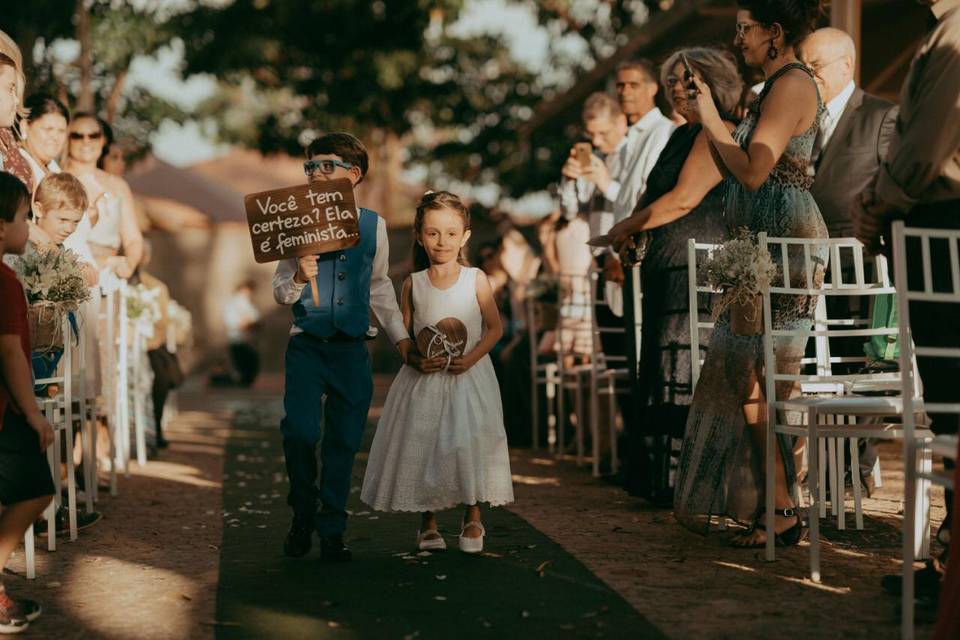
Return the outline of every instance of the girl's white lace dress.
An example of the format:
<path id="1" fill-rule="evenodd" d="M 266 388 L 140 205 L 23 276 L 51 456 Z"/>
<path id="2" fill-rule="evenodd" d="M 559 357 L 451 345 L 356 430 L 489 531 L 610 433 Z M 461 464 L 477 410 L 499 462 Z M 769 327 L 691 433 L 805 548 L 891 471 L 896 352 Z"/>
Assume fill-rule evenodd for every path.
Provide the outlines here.
<path id="1" fill-rule="evenodd" d="M 499 386 L 489 356 L 485 356 L 464 374 L 454 375 L 445 371 L 425 375 L 408 366 L 402 367 L 390 388 L 369 456 L 360 499 L 377 510 L 419 512 L 440 510 L 460 504 L 487 503 L 500 506 L 514 500 Z M 411 275 L 415 334 L 425 331 L 450 352 L 469 353 L 481 338 L 483 324 L 476 292 L 477 268 L 461 267 L 457 283 L 444 290 L 434 288 L 425 270 Z M 466 328 L 466 343 L 436 331 L 439 322 L 454 317 Z"/>

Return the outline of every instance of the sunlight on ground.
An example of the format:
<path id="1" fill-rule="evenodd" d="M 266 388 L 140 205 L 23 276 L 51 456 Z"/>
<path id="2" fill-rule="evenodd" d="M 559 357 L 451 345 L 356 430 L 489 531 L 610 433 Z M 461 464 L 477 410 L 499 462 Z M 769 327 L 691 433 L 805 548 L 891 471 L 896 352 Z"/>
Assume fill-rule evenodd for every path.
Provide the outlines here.
<path id="1" fill-rule="evenodd" d="M 87 606 L 75 607 L 63 606 L 67 613 L 78 621 L 85 632 L 85 637 L 116 638 L 115 602 L 105 597 L 92 602 L 81 594 L 73 593 L 74 589 L 83 590 L 90 584 L 102 583 L 105 568 L 112 575 L 140 575 L 147 567 L 138 563 L 124 561 L 114 557 L 109 559 L 107 564 L 95 561 L 79 563 L 72 570 L 68 583 L 76 587 L 65 587 L 56 593 L 63 603 L 85 601 Z M 163 620 L 164 627 L 161 633 L 154 637 L 183 638 L 191 637 L 190 631 L 195 628 L 193 607 L 191 602 L 197 598 L 199 585 L 193 580 L 173 571 L 165 570 L 154 566 L 149 568 L 151 587 L 151 598 L 176 603 L 166 607 Z"/>
<path id="2" fill-rule="evenodd" d="M 223 484 L 198 477 L 201 473 L 199 469 L 186 465 L 175 463 L 159 461 L 151 461 L 145 466 L 131 465 L 131 473 L 138 476 L 152 478 L 157 478 L 203 488 L 221 488 Z"/>
<path id="3" fill-rule="evenodd" d="M 512 477 L 513 482 L 520 484 L 529 485 L 559 486 L 560 484 L 559 478 L 555 477 L 541 477 L 521 475 L 514 474 Z"/>
<path id="4" fill-rule="evenodd" d="M 556 461 L 551 459 L 537 458 L 532 458 L 529 463 L 540 466 L 556 466 Z"/>
<path id="5" fill-rule="evenodd" d="M 851 550 L 849 549 L 843 549 L 832 547 L 831 552 L 841 555 L 857 558 L 865 558 L 870 557 L 870 554 L 865 553 Z"/>
<path id="6" fill-rule="evenodd" d="M 337 638 L 352 638 L 359 637 L 356 632 L 346 628 L 338 621 L 288 612 L 282 612 L 275 609 L 263 609 L 249 602 L 244 605 L 247 609 L 244 619 L 245 632 L 251 637 L 325 637 L 324 628 L 336 633 Z"/>
<path id="7" fill-rule="evenodd" d="M 848 594 L 852 591 L 850 587 L 833 587 L 820 583 L 816 583 L 808 578 L 797 578 L 786 576 L 777 576 L 779 579 L 804 586 L 814 588 L 818 590 L 824 591 L 840 595 L 844 595 Z"/>
<path id="8" fill-rule="evenodd" d="M 714 564 L 725 567 L 747 572 L 756 572 L 756 569 L 748 566 L 739 564 L 722 561 L 714 561 Z"/>

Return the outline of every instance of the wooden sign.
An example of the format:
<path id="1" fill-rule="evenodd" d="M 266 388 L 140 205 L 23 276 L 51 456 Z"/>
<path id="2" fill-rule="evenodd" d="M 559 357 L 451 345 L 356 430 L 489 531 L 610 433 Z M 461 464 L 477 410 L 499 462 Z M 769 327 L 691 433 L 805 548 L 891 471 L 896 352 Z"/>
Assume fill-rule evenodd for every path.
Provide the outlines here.
<path id="1" fill-rule="evenodd" d="M 262 263 L 338 251 L 359 244 L 359 215 L 350 179 L 329 180 L 246 195 L 244 202 L 255 258 L 258 263 Z"/>

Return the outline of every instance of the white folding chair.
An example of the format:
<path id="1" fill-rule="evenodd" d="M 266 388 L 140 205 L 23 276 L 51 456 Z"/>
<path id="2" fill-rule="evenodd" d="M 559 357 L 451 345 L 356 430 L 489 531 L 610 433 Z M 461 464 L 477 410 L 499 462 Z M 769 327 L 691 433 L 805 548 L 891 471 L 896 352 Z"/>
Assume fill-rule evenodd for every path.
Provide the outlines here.
<path id="1" fill-rule="evenodd" d="M 906 227 L 903 221 L 895 221 L 892 230 L 895 278 L 898 289 L 899 334 L 901 367 L 905 372 L 902 383 L 902 424 L 904 433 L 905 505 L 903 527 L 903 542 L 901 636 L 906 639 L 913 638 L 914 608 L 914 561 L 929 541 L 929 487 L 931 482 L 947 486 L 952 485 L 952 478 L 944 474 L 932 472 L 930 457 L 931 449 L 950 459 L 957 455 L 957 435 L 932 437 L 918 423 L 917 417 L 925 412 L 939 414 L 949 413 L 960 414 L 960 402 L 927 402 L 916 392 L 920 387 L 917 372 L 911 364 L 918 358 L 960 359 L 960 343 L 944 346 L 914 345 L 910 321 L 910 302 L 937 303 L 945 305 L 960 305 L 960 230 L 947 230 Z M 931 251 L 934 242 L 941 247 L 946 243 L 949 259 L 950 291 L 935 289 Z M 921 274 L 907 274 L 907 239 L 919 241 Z M 912 288 L 908 275 L 920 282 L 920 288 Z M 929 447 L 921 445 L 923 437 L 930 437 Z"/>
<path id="2" fill-rule="evenodd" d="M 857 423 L 856 418 L 866 416 L 883 418 L 899 416 L 902 411 L 902 399 L 888 396 L 855 396 L 850 394 L 856 385 L 897 384 L 901 373 L 857 374 L 834 375 L 829 366 L 849 359 L 823 356 L 823 349 L 830 339 L 896 334 L 898 329 L 859 327 L 850 319 L 829 319 L 818 312 L 811 329 L 789 330 L 772 328 L 771 295 L 792 296 L 833 296 L 867 297 L 890 294 L 895 291 L 883 277 L 868 282 L 863 268 L 862 245 L 854 239 L 844 238 L 817 239 L 795 238 L 772 238 L 760 233 L 759 243 L 778 257 L 782 281 L 764 290 L 764 381 L 767 400 L 766 485 L 766 501 L 767 531 L 774 531 L 775 445 L 777 433 L 807 438 L 808 468 L 811 577 L 815 582 L 820 580 L 819 553 L 819 520 L 823 496 L 820 490 L 823 450 L 819 445 L 820 438 L 827 438 L 831 485 L 835 504 L 842 503 L 843 448 L 835 438 L 850 438 L 852 463 L 857 465 L 856 438 L 868 437 L 891 439 L 906 437 L 900 423 Z M 801 363 L 817 363 L 817 373 L 780 373 L 774 351 L 775 338 L 806 335 L 818 339 L 819 358 L 803 359 Z M 776 382 L 801 383 L 801 389 L 811 395 L 794 398 L 776 398 Z M 857 265 L 853 282 L 845 282 L 840 267 L 840 251 L 853 251 L 853 263 Z M 796 411 L 805 417 L 800 425 L 779 423 L 779 414 Z M 817 287 L 813 276 L 817 269 L 830 267 L 831 278 Z M 766 547 L 766 559 L 774 560 L 774 536 L 769 535 Z M 855 502 L 860 503 L 859 474 L 852 474 Z M 826 261 L 819 265 L 816 253 L 826 253 Z M 862 515 L 858 512 L 857 527 L 862 527 Z M 918 431 L 914 437 L 926 437 Z"/>
<path id="3" fill-rule="evenodd" d="M 59 439 L 63 438 L 66 451 L 69 527 L 71 542 L 77 538 L 77 509 L 76 480 L 74 462 L 74 448 L 73 368 L 78 344 L 74 341 L 68 313 L 64 313 L 62 319 L 63 345 L 63 354 L 58 365 L 56 375 L 36 380 L 35 385 L 58 385 L 59 391 L 54 397 L 37 399 L 40 406 L 45 409 L 54 431 L 55 440 L 53 448 L 47 453 L 52 459 L 51 465 L 57 491 L 55 502 L 60 504 L 60 450 Z M 47 531 L 52 541 L 55 537 L 55 531 Z"/>
<path id="4" fill-rule="evenodd" d="M 713 254 L 723 244 L 705 243 L 698 243 L 694 238 L 690 238 L 687 245 L 688 255 L 688 280 L 689 328 L 691 343 L 691 368 L 692 380 L 691 391 L 696 388 L 704 358 L 701 351 L 702 338 L 701 331 L 714 329 L 715 323 L 711 320 L 706 322 L 700 321 L 699 312 L 699 294 L 713 294 L 718 292 L 707 284 L 701 284 L 699 279 L 698 256 L 702 254 L 704 258 L 710 258 Z"/>
<path id="5" fill-rule="evenodd" d="M 117 470 L 122 468 L 119 440 L 121 413 L 119 409 L 124 394 L 120 393 L 119 376 L 119 350 L 117 344 L 121 308 L 126 306 L 121 292 L 124 282 L 118 278 L 109 270 L 102 270 L 99 285 L 103 295 L 100 318 L 105 329 L 104 334 L 105 347 L 101 344 L 100 353 L 104 356 L 100 359 L 102 395 L 105 409 L 104 413 L 107 421 L 109 484 L 110 496 L 118 496 Z M 97 430 L 94 429 L 94 451 L 97 451 Z"/>
<path id="6" fill-rule="evenodd" d="M 141 467 L 147 464 L 147 398 L 150 393 L 150 387 L 148 383 L 152 375 L 147 355 L 147 336 L 152 327 L 148 327 L 141 317 L 132 321 L 132 338 L 129 346 L 130 370 L 130 382 L 129 395 L 132 396 L 133 417 L 137 462 Z"/>
<path id="7" fill-rule="evenodd" d="M 556 334 L 557 338 L 557 373 L 560 389 L 557 399 L 557 455 L 564 455 L 566 451 L 566 426 L 568 421 L 573 425 L 576 442 L 576 462 L 578 466 L 583 464 L 585 450 L 584 433 L 586 411 L 584 407 L 584 391 L 592 392 L 591 374 L 598 356 L 594 344 L 595 321 L 591 292 L 591 273 L 583 274 L 559 274 L 559 302 Z M 572 413 L 567 407 L 567 395 L 566 391 L 572 394 L 574 405 Z M 568 360 L 579 358 L 583 358 L 584 362 L 569 364 Z"/>
<path id="8" fill-rule="evenodd" d="M 540 449 L 539 435 L 540 415 L 540 386 L 544 385 L 546 398 L 548 451 L 553 452 L 556 440 L 557 418 L 555 406 L 559 381 L 557 363 L 554 358 L 540 353 L 539 348 L 538 331 L 544 319 L 538 312 L 538 302 L 532 294 L 525 297 L 526 321 L 528 335 L 530 359 L 532 426 L 531 442 L 533 450 Z"/>
<path id="9" fill-rule="evenodd" d="M 600 398 L 606 396 L 608 422 L 606 426 L 609 433 L 611 461 L 610 471 L 615 474 L 619 467 L 617 421 L 617 395 L 630 396 L 633 392 L 630 376 L 631 369 L 629 359 L 633 359 L 635 371 L 638 366 L 641 336 L 642 300 L 639 264 L 625 271 L 625 276 L 630 278 L 634 293 L 632 302 L 634 323 L 631 329 L 625 325 L 618 327 L 601 327 L 597 319 L 597 309 L 606 304 L 599 288 L 599 270 L 592 269 L 589 277 L 591 306 L 590 315 L 593 356 L 589 363 L 590 423 L 592 446 L 592 475 L 598 478 L 600 474 Z M 633 329 L 635 352 L 630 354 L 607 356 L 602 349 L 602 334 L 624 334 Z"/>

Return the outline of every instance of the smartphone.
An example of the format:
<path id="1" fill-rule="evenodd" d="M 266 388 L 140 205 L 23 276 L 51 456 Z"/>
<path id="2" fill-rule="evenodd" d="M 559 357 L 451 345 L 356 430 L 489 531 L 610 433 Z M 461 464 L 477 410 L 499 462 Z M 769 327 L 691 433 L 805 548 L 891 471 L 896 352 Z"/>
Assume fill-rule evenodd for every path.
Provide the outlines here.
<path id="1" fill-rule="evenodd" d="M 582 169 L 586 169 L 590 167 L 591 163 L 592 149 L 592 144 L 588 142 L 577 142 L 574 146 L 575 155 Z"/>
<path id="2" fill-rule="evenodd" d="M 684 68 L 684 83 L 688 91 L 693 93 L 694 96 L 700 92 L 693 79 L 694 78 L 694 74 L 684 53 L 680 53 L 681 62 Z"/>

